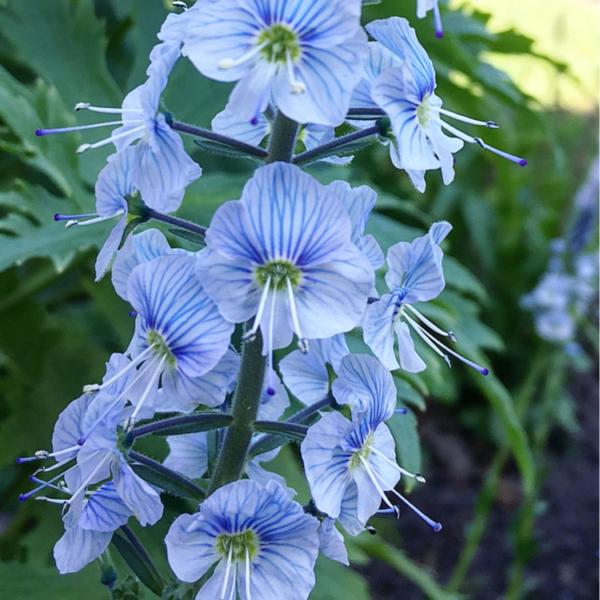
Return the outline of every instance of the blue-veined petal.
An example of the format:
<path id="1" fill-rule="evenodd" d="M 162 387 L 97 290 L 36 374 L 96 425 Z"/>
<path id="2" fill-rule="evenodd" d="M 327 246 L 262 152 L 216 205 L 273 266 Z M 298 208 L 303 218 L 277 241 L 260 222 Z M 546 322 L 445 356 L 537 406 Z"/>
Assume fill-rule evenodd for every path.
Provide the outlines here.
<path id="1" fill-rule="evenodd" d="M 352 91 L 362 77 L 362 62 L 367 53 L 366 35 L 361 31 L 352 38 L 335 47 L 320 48 L 312 47 L 307 49 L 295 66 L 295 77 L 305 86 L 305 92 L 295 94 L 291 87 L 288 73 L 282 69 L 276 77 L 273 87 L 273 98 L 278 107 L 289 117 L 301 123 L 313 123 L 332 126 L 336 126 L 343 122 L 349 107 Z"/>
<path id="2" fill-rule="evenodd" d="M 278 375 L 274 373 L 268 382 L 270 387 L 270 394 L 267 388 L 267 376 L 265 379 L 265 384 L 262 391 L 260 401 L 258 412 L 258 420 L 277 421 L 289 406 L 289 399 L 287 391 L 283 385 Z"/>
<path id="3" fill-rule="evenodd" d="M 351 108 L 378 108 L 378 104 L 373 99 L 371 91 L 373 82 L 378 76 L 382 72 L 392 67 L 397 67 L 402 64 L 401 59 L 397 58 L 386 48 L 377 42 L 368 42 L 369 50 L 368 57 L 364 66 L 364 76 L 354 89 L 351 100 Z M 360 120 L 352 123 L 357 126 L 361 125 Z M 371 125 L 373 122 L 365 121 Z"/>
<path id="4" fill-rule="evenodd" d="M 342 525 L 346 532 L 353 536 L 359 535 L 365 531 L 365 522 L 358 520 L 358 489 L 356 484 L 353 480 L 346 489 L 340 512 L 338 519 L 339 523 Z"/>
<path id="5" fill-rule="evenodd" d="M 225 135 L 245 143 L 258 146 L 270 132 L 270 124 L 267 118 L 261 113 L 256 117 L 256 121 L 252 122 L 248 119 L 243 119 L 227 105 L 225 109 L 216 115 L 213 119 L 211 124 L 212 130 L 220 134 Z"/>
<path id="6" fill-rule="evenodd" d="M 342 450 L 339 446 L 339 442 L 352 430 L 352 423 L 339 413 L 332 412 L 325 415 L 315 424 L 311 426 L 301 446 L 301 450 L 306 476 L 310 486 L 312 496 L 318 509 L 334 518 L 340 514 L 341 505 L 345 491 L 351 480 L 348 468 L 348 463 L 352 453 Z"/>
<path id="7" fill-rule="evenodd" d="M 84 432 L 84 419 L 87 410 L 94 397 L 92 394 L 84 394 L 71 402 L 59 415 L 55 425 L 52 437 L 52 446 L 53 452 L 60 452 L 72 447 L 77 447 L 78 441 L 82 436 Z M 77 450 L 70 452 L 65 452 L 60 455 L 61 460 L 65 460 L 76 456 Z"/>
<path id="8" fill-rule="evenodd" d="M 161 411 L 166 412 L 171 411 L 189 413 L 200 405 L 211 407 L 220 406 L 225 400 L 226 394 L 232 391 L 238 374 L 240 360 L 238 354 L 229 348 L 216 366 L 203 376 L 197 377 L 189 377 L 173 369 L 167 369 L 162 376 L 162 386 L 157 399 Z"/>
<path id="9" fill-rule="evenodd" d="M 343 251 L 339 251 L 336 259 L 320 265 L 303 269 L 303 279 L 296 294 L 298 314 L 304 335 L 309 339 L 328 337 L 351 330 L 359 323 L 364 313 L 367 299 L 374 284 L 374 276 L 372 266 L 364 255 L 352 244 L 348 244 Z"/>
<path id="10" fill-rule="evenodd" d="M 221 532 L 216 526 L 199 515 L 182 514 L 173 522 L 165 539 L 169 564 L 178 579 L 185 582 L 194 582 L 201 578 L 220 557 L 216 554 L 216 538 Z"/>
<path id="11" fill-rule="evenodd" d="M 327 364 L 331 365 L 336 373 L 339 368 L 342 358 L 349 352 L 344 335 L 340 334 L 329 338 L 317 340 L 311 340 L 307 354 L 297 350 L 288 355 L 278 363 L 286 385 L 299 400 L 308 405 L 324 399 L 329 389 L 329 374 L 327 368 Z"/>
<path id="12" fill-rule="evenodd" d="M 57 568 L 61 574 L 73 573 L 78 571 L 97 558 L 107 549 L 112 537 L 112 532 L 102 532 L 83 529 L 77 526 L 74 526 L 67 529 L 64 534 L 58 541 L 54 547 L 54 558 Z"/>
<path id="13" fill-rule="evenodd" d="M 146 331 L 153 330 L 159 334 L 176 360 L 177 368 L 186 375 L 192 377 L 203 375 L 213 368 L 226 352 L 234 326 L 223 319 L 213 301 L 209 299 L 194 273 L 196 260 L 192 257 L 179 255 L 161 257 L 136 267 L 129 278 L 127 295 L 143 323 Z"/>
<path id="14" fill-rule="evenodd" d="M 140 192 L 145 204 L 154 209 L 163 212 L 172 212 L 179 208 L 187 185 L 199 177 L 202 172 L 201 168 L 189 157 L 184 148 L 181 138 L 166 123 L 163 115 L 157 115 L 154 127 L 154 134 L 149 142 L 143 141 L 134 146 L 135 152 L 131 175 L 133 183 Z"/>
<path id="15" fill-rule="evenodd" d="M 113 469 L 113 478 L 115 489 L 123 501 L 140 523 L 143 526 L 155 524 L 162 517 L 163 507 L 159 494 L 149 484 L 139 477 L 121 456 L 117 467 Z"/>
<path id="16" fill-rule="evenodd" d="M 169 446 L 169 453 L 165 459 L 163 465 L 192 479 L 196 479 L 202 477 L 207 470 L 208 464 L 207 433 L 205 431 L 196 433 L 186 434 L 167 437 L 167 442 Z"/>
<path id="17" fill-rule="evenodd" d="M 127 214 L 125 213 L 119 219 L 117 223 L 111 230 L 107 238 L 101 248 L 97 256 L 95 263 L 95 282 L 99 281 L 109 269 L 121 243 L 127 224 Z"/>
<path id="18" fill-rule="evenodd" d="M 132 177 L 132 169 L 134 158 L 134 151 L 131 147 L 112 155 L 108 159 L 106 166 L 100 172 L 95 186 L 96 210 L 100 216 L 111 216 L 121 210 L 127 211 L 127 206 L 126 197 L 134 193 L 135 189 Z"/>
<path id="19" fill-rule="evenodd" d="M 367 308 L 363 322 L 363 333 L 365 342 L 380 361 L 387 369 L 392 370 L 397 369 L 399 365 L 394 352 L 394 338 L 393 319 L 396 309 L 391 294 L 384 294 L 378 302 L 371 303 Z"/>
<path id="20" fill-rule="evenodd" d="M 320 553 L 331 559 L 339 562 L 349 567 L 348 554 L 344 543 L 344 539 L 342 535 L 335 526 L 335 520 L 331 518 L 325 518 L 321 523 L 319 530 Z"/>
<path id="21" fill-rule="evenodd" d="M 442 265 L 443 252 L 430 233 L 429 233 L 410 242 L 400 242 L 391 247 L 388 251 L 388 264 L 389 268 L 386 274 L 386 283 L 390 289 L 403 287 L 405 291 L 404 302 L 409 304 L 419 301 L 428 301 L 438 296 L 445 287 L 445 282 Z M 441 231 L 446 230 L 446 236 L 450 226 L 447 222 L 443 222 L 435 228 L 436 238 Z"/>
<path id="22" fill-rule="evenodd" d="M 129 276 L 135 267 L 138 265 L 169 253 L 171 249 L 164 235 L 158 230 L 153 228 L 134 235 L 129 236 L 114 261 L 111 272 L 112 282 L 116 292 L 125 300 L 127 300 L 127 283 Z"/>
<path id="23" fill-rule="evenodd" d="M 407 62 L 423 97 L 434 92 L 436 85 L 434 68 L 426 52 L 417 39 L 415 32 L 406 19 L 398 17 L 392 17 L 387 19 L 374 21 L 368 24 L 366 28 L 370 35 L 387 48 L 397 57 Z"/>
<path id="24" fill-rule="evenodd" d="M 188 57 L 199 71 L 208 77 L 220 81 L 235 81 L 239 79 L 253 67 L 253 61 L 247 61 L 227 69 L 218 68 L 222 60 L 236 60 L 248 53 L 253 48 L 255 39 L 260 29 L 260 22 L 248 4 L 244 5 L 237 0 L 221 0 L 217 2 L 206 2 L 199 4 L 182 16 L 188 23 L 183 45 L 182 54 Z"/>
<path id="25" fill-rule="evenodd" d="M 392 375 L 376 358 L 366 355 L 349 354 L 342 360 L 338 375 L 332 386 L 333 393 L 338 403 L 343 404 L 349 404 L 352 408 L 353 414 L 366 413 L 371 423 L 383 422 L 393 414 L 396 407 L 396 397 L 397 393 Z"/>
<path id="26" fill-rule="evenodd" d="M 401 368 L 408 372 L 415 373 L 420 372 L 426 369 L 426 365 L 416 351 L 414 345 L 408 325 L 402 321 L 395 324 L 395 332 L 397 337 L 398 351 L 398 356 Z"/>
<path id="27" fill-rule="evenodd" d="M 240 119 L 252 122 L 259 119 L 261 114 L 267 109 L 272 97 L 272 92 L 271 87 L 276 74 L 277 69 L 275 65 L 261 61 L 256 63 L 252 69 L 240 79 L 231 94 L 228 106 Z"/>
<path id="28" fill-rule="evenodd" d="M 126 523 L 131 513 L 118 495 L 112 482 L 109 482 L 102 485 L 98 490 L 94 491 L 86 502 L 78 522 L 78 527 L 95 531 L 112 532 Z"/>

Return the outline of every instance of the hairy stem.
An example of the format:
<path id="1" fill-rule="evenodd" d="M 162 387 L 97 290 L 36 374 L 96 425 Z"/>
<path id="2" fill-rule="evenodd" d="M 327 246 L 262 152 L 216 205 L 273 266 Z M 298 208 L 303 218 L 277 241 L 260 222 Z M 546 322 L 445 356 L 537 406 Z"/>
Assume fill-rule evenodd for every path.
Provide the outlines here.
<path id="1" fill-rule="evenodd" d="M 238 381 L 233 400 L 232 414 L 233 420 L 227 431 L 211 484 L 209 493 L 228 483 L 238 480 L 243 472 L 251 442 L 261 397 L 266 365 L 265 357 L 262 353 L 262 335 L 257 335 L 254 339 L 243 344 L 241 362 Z M 299 124 L 279 112 L 274 120 L 267 161 L 269 163 L 278 161 L 291 162 Z M 244 326 L 246 332 L 251 326 L 251 321 Z"/>
<path id="2" fill-rule="evenodd" d="M 180 416 L 163 419 L 134 428 L 130 431 L 127 437 L 128 441 L 132 441 L 137 438 L 143 437 L 151 434 L 155 434 L 164 436 L 169 435 L 178 435 L 212 430 L 228 426 L 232 419 L 231 416 L 223 413 L 206 412 L 189 415 Z"/>
<path id="3" fill-rule="evenodd" d="M 251 156 L 258 158 L 265 159 L 268 155 L 267 151 L 260 147 L 245 143 L 230 137 L 220 134 L 208 129 L 198 127 L 175 121 L 170 123 L 171 128 L 177 131 L 225 145 Z"/>
<path id="4" fill-rule="evenodd" d="M 176 217 L 158 212 L 148 207 L 144 207 L 144 216 L 148 218 L 160 221 L 189 231 L 196 234 L 204 239 L 206 232 L 206 227 L 201 226 L 189 221 Z"/>
<path id="5" fill-rule="evenodd" d="M 371 136 L 377 135 L 382 133 L 382 127 L 379 121 L 376 125 L 363 129 L 335 139 L 327 143 L 297 155 L 293 160 L 294 164 L 300 165 L 317 159 L 321 157 L 329 156 L 334 150 L 343 148 L 343 147 Z"/>

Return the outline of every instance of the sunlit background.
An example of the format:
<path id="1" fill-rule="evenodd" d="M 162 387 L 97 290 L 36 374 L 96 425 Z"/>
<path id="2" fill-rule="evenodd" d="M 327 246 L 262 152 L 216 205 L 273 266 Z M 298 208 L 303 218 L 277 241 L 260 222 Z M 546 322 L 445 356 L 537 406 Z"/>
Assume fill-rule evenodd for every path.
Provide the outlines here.
<path id="1" fill-rule="evenodd" d="M 380 198 L 372 229 L 384 247 L 411 238 L 439 218 L 455 224 L 445 249 L 447 289 L 426 313 L 457 332 L 463 351 L 493 368 L 487 380 L 427 356 L 429 368 L 422 379 L 398 374 L 399 397 L 412 411 L 393 425 L 399 457 L 407 468 L 425 473 L 428 483 L 412 491 L 411 498 L 445 526 L 437 535 L 406 511 L 400 518 L 374 522 L 378 534 L 348 540 L 354 571 L 320 558 L 313 600 L 500 598 L 585 599 L 597 597 L 598 520 L 597 225 L 597 148 L 600 35 L 600 6 L 596 0 L 452 0 L 442 8 L 446 37 L 436 41 L 431 20 L 417 21 L 413 0 L 386 0 L 365 10 L 365 20 L 398 14 L 410 18 L 437 69 L 440 94 L 448 108 L 473 117 L 498 121 L 503 128 L 485 133 L 488 142 L 530 159 L 525 170 L 470 146 L 456 156 L 456 181 L 446 189 L 432 172 L 425 195 L 416 194 L 404 174 L 392 168 L 386 149 L 374 146 L 359 153 L 350 167 L 316 167 L 311 172 L 324 181 L 342 179 L 376 188 Z M 92 267 L 96 249 L 108 230 L 104 226 L 66 230 L 51 221 L 54 212 L 86 212 L 93 202 L 93 182 L 109 151 L 76 156 L 74 151 L 84 137 L 37 139 L 32 134 L 38 126 L 76 124 L 71 107 L 81 99 L 118 106 L 124 93 L 142 81 L 148 54 L 166 12 L 163 0 L 0 0 L 0 597 L 9 599 L 92 600 L 110 598 L 95 564 L 76 575 L 58 577 L 52 563 L 52 547 L 62 530 L 58 509 L 32 501 L 18 505 L 18 493 L 28 488 L 29 470 L 14 465 L 15 457 L 48 447 L 55 417 L 86 383 L 99 380 L 107 355 L 126 346 L 133 326 L 127 306 L 115 296 L 109 281 L 93 284 Z M 236 197 L 254 165 L 214 156 L 190 142 L 188 147 L 204 168 L 205 176 L 190 188 L 180 215 L 206 224 L 220 202 Z M 181 120 L 206 126 L 224 104 L 229 88 L 203 79 L 183 60 L 174 73 L 164 103 Z M 138 533 L 158 564 L 166 570 L 162 537 L 174 515 L 191 508 L 185 499 L 167 497 L 168 516 L 157 529 Z M 288 448 L 271 466 L 285 472 L 304 503 L 308 498 L 297 452 Z M 114 551 L 120 577 L 114 599 L 155 598 L 134 580 Z M 563 275 L 575 291 L 567 299 L 565 285 L 553 286 L 547 275 Z M 156 441 L 147 450 L 158 459 L 165 455 L 164 442 Z M 558 303 L 564 308 L 558 317 L 552 311 Z"/>

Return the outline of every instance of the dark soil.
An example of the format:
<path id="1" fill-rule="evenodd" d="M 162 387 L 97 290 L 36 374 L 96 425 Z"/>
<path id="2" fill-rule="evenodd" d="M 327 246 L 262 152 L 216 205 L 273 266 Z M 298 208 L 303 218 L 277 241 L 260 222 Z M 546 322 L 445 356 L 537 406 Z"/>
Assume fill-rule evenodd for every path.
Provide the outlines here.
<path id="1" fill-rule="evenodd" d="M 598 598 L 598 378 L 596 373 L 576 377 L 570 391 L 576 401 L 580 432 L 574 436 L 557 430 L 551 435 L 547 450 L 547 467 L 539 504 L 540 511 L 531 542 L 533 553 L 526 570 L 523 597 L 539 600 L 594 600 Z M 410 498 L 428 514 L 444 522 L 444 531 L 435 535 L 417 518 L 402 518 L 400 522 L 404 550 L 409 557 L 429 570 L 441 584 L 448 581 L 464 542 L 464 531 L 472 520 L 475 500 L 492 457 L 490 450 L 465 442 L 469 434 L 458 428 L 455 417 L 438 408 L 432 408 L 421 421 L 421 433 L 430 457 L 427 471 L 429 483 L 414 492 Z M 507 584 L 508 571 L 514 559 L 514 548 L 511 542 L 512 528 L 521 500 L 519 478 L 509 465 L 504 472 L 483 540 L 461 591 L 478 600 L 496 600 L 503 597 Z M 383 563 L 374 563 L 361 571 L 369 579 L 373 600 L 415 600 L 425 598 L 421 591 Z"/>

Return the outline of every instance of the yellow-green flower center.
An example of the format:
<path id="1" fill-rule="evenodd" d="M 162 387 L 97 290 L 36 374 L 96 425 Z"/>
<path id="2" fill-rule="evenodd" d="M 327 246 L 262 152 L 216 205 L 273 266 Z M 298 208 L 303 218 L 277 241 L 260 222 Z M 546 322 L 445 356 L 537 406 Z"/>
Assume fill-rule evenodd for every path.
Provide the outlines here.
<path id="1" fill-rule="evenodd" d="M 265 286 L 270 278 L 270 286 L 277 290 L 286 289 L 287 285 L 288 278 L 293 287 L 297 286 L 300 282 L 301 278 L 301 271 L 297 267 L 287 260 L 280 259 L 271 261 L 256 268 L 255 275 L 260 286 Z"/>
<path id="2" fill-rule="evenodd" d="M 160 358 L 164 358 L 167 366 L 176 367 L 176 358 L 171 351 L 163 337 L 156 330 L 149 330 L 147 334 L 147 341 L 148 345 L 153 347 L 154 355 Z"/>
<path id="3" fill-rule="evenodd" d="M 297 34 L 286 24 L 276 23 L 269 28 L 262 31 L 259 35 L 257 41 L 258 45 L 263 46 L 261 50 L 262 55 L 271 63 L 286 63 L 289 57 L 294 63 L 300 55 L 300 46 Z"/>
<path id="4" fill-rule="evenodd" d="M 373 443 L 374 439 L 373 433 L 369 433 L 365 440 L 362 447 L 358 450 L 353 453 L 349 461 L 349 468 L 352 470 L 362 466 L 363 460 L 368 460 L 372 452 L 371 447 Z"/>
<path id="5" fill-rule="evenodd" d="M 428 124 L 431 118 L 431 112 L 430 108 L 429 96 L 426 96 L 419 105 L 416 110 L 416 113 L 419 124 L 424 127 Z"/>
<path id="6" fill-rule="evenodd" d="M 246 559 L 246 552 L 251 561 L 257 555 L 259 548 L 259 541 L 254 531 L 249 529 L 242 532 L 233 534 L 220 534 L 216 540 L 216 551 L 223 557 L 228 558 L 230 553 L 233 561 L 242 561 Z"/>

